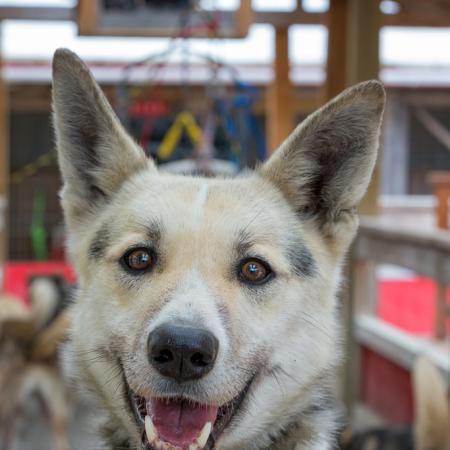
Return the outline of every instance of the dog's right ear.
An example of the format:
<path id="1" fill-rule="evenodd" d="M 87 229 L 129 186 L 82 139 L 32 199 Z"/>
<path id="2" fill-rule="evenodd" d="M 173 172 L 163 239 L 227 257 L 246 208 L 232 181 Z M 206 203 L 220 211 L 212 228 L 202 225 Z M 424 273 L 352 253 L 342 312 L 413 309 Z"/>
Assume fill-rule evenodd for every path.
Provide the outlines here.
<path id="1" fill-rule="evenodd" d="M 82 220 L 87 213 L 92 212 L 110 197 L 130 175 L 154 164 L 145 155 L 143 151 L 124 130 L 101 90 L 86 65 L 72 52 L 66 49 L 58 49 L 53 58 L 53 99 L 54 121 L 59 161 L 64 183 L 62 198 L 63 205 L 68 223 Z"/>

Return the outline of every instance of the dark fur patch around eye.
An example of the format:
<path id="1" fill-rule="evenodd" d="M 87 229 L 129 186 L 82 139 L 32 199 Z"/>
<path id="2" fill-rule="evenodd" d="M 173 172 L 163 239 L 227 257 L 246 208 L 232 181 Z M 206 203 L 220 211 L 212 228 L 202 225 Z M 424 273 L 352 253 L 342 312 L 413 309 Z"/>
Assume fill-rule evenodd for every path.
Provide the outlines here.
<path id="1" fill-rule="evenodd" d="M 89 256 L 93 259 L 98 259 L 105 256 L 106 250 L 111 244 L 111 231 L 108 224 L 104 223 L 96 232 L 91 244 L 89 251 Z M 161 226 L 156 220 L 155 222 L 151 222 L 145 226 L 145 233 L 152 244 L 152 246 L 156 248 L 161 238 Z"/>
<path id="2" fill-rule="evenodd" d="M 238 235 L 238 236 L 235 247 L 236 252 L 238 256 L 238 257 L 242 257 L 246 255 L 254 244 L 254 241 L 251 236 L 247 231 L 243 230 Z"/>
<path id="3" fill-rule="evenodd" d="M 146 234 L 153 244 L 156 247 L 161 239 L 162 231 L 161 233 L 162 228 L 161 224 L 157 221 L 153 221 L 146 225 Z"/>
<path id="4" fill-rule="evenodd" d="M 293 238 L 286 248 L 285 250 L 285 254 L 289 261 L 293 272 L 296 276 L 303 277 L 315 275 L 316 267 L 316 262 L 304 243 L 300 238 Z M 255 241 L 247 231 L 242 231 L 239 235 L 235 246 L 238 257 L 243 257 L 247 255 L 255 243 Z"/>
<path id="5" fill-rule="evenodd" d="M 291 264 L 293 271 L 296 275 L 300 277 L 311 276 L 315 273 L 316 269 L 316 264 L 312 255 L 301 240 L 293 240 L 289 246 L 287 250 L 287 256 Z"/>
<path id="6" fill-rule="evenodd" d="M 109 245 L 110 241 L 110 231 L 107 225 L 103 224 L 97 231 L 91 244 L 89 251 L 89 256 L 93 259 L 97 259 L 103 257 L 105 254 L 106 249 Z"/>

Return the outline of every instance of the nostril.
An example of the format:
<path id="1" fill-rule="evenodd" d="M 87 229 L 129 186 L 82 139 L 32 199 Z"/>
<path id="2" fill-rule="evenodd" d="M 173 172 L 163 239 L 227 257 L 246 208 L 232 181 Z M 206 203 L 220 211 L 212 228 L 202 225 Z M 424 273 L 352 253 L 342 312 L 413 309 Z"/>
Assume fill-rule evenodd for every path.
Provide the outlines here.
<path id="1" fill-rule="evenodd" d="M 207 360 L 206 362 L 204 356 L 202 353 L 196 352 L 191 356 L 190 360 L 193 365 L 199 367 L 204 367 L 208 366 L 209 362 Z"/>
<path id="2" fill-rule="evenodd" d="M 174 358 L 173 354 L 170 350 L 166 349 L 162 350 L 161 350 L 158 355 L 153 357 L 153 360 L 158 363 L 162 364 L 171 362 Z"/>

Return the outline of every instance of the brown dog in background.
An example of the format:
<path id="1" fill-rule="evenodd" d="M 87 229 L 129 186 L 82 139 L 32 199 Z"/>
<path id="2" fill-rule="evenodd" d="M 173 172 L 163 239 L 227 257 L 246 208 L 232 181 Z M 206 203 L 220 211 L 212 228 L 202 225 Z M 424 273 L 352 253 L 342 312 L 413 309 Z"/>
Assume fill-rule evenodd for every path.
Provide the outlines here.
<path id="1" fill-rule="evenodd" d="M 54 450 L 70 450 L 67 434 L 68 404 L 65 386 L 56 362 L 57 348 L 60 341 L 64 339 L 70 322 L 68 310 L 60 311 L 65 296 L 57 280 L 48 277 L 40 277 L 31 281 L 29 288 L 31 308 L 26 308 L 18 299 L 6 297 L 0 298 L 0 399 L 0 450 L 10 450 L 13 446 L 19 426 L 26 416 L 26 412 L 32 400 L 36 398 L 48 422 Z"/>
<path id="2" fill-rule="evenodd" d="M 450 450 L 450 401 L 446 384 L 439 370 L 426 358 L 420 356 L 413 367 L 413 384 L 415 407 L 415 422 L 413 427 L 407 428 L 382 427 L 374 428 L 343 438 L 342 450 Z"/>

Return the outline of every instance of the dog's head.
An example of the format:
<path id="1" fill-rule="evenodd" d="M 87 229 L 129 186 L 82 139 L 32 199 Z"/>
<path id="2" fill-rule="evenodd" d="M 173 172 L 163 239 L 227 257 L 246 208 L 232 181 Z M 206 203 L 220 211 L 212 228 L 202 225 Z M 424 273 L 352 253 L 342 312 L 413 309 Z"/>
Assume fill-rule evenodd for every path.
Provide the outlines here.
<path id="1" fill-rule="evenodd" d="M 80 289 L 72 333 L 74 353 L 81 375 L 101 398 L 111 422 L 133 445 L 147 444 L 151 448 L 186 449 L 209 448 L 264 448 L 311 399 L 311 385 L 336 362 L 336 292 L 339 282 L 340 264 L 357 228 L 356 208 L 367 187 L 375 163 L 384 98 L 383 87 L 376 81 L 366 82 L 348 90 L 304 121 L 265 165 L 249 176 L 232 179 L 205 179 L 161 174 L 123 129 L 87 68 L 72 52 L 59 49 L 54 58 L 53 89 L 56 136 L 63 179 L 62 202 L 69 233 L 69 250 L 79 277 Z"/>

